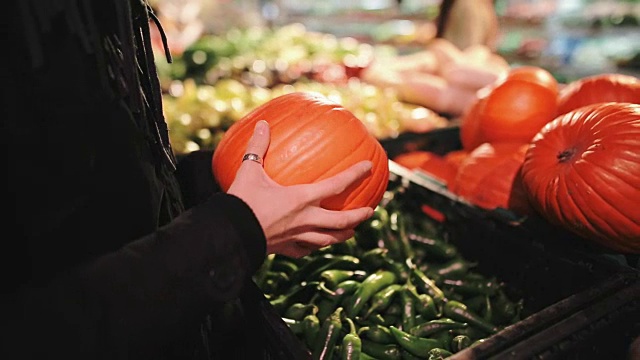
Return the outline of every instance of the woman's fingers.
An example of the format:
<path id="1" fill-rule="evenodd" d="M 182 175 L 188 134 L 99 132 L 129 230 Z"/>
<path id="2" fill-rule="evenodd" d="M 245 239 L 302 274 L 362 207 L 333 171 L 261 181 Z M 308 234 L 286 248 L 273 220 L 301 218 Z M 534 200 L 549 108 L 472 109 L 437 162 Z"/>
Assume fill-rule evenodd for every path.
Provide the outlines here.
<path id="1" fill-rule="evenodd" d="M 355 232 L 353 229 L 344 229 L 342 230 L 333 230 L 309 231 L 298 234 L 295 235 L 295 241 L 291 241 L 274 246 L 271 250 L 271 252 L 293 257 L 300 257 L 305 256 L 316 250 L 338 243 L 343 242 L 354 236 Z"/>
<path id="2" fill-rule="evenodd" d="M 262 166 L 264 157 L 268 148 L 270 141 L 270 130 L 269 125 L 265 120 L 260 120 L 255 125 L 253 134 L 248 143 L 247 146 L 240 171 L 248 167 L 254 167 L 258 165 Z"/>
<path id="3" fill-rule="evenodd" d="M 319 201 L 329 197 L 337 195 L 341 193 L 358 180 L 363 178 L 370 173 L 372 166 L 372 162 L 367 160 L 356 163 L 345 170 L 333 176 L 309 185 L 307 192 L 309 202 Z"/>
<path id="4" fill-rule="evenodd" d="M 364 207 L 350 210 L 336 211 L 329 210 L 318 207 L 310 208 L 298 217 L 299 225 L 334 230 L 347 229 L 351 229 L 372 216 L 374 211 L 369 207 Z"/>

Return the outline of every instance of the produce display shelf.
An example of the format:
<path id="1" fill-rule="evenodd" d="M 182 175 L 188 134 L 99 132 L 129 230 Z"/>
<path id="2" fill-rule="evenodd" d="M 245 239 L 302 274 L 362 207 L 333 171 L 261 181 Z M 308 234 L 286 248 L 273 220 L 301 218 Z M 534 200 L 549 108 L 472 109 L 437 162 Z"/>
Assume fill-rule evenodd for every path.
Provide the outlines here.
<path id="1" fill-rule="evenodd" d="M 478 272 L 495 276 L 505 283 L 513 296 L 524 300 L 522 320 L 504 329 L 481 343 L 454 354 L 451 359 L 513 359 L 534 358 L 585 359 L 589 358 L 626 359 L 632 343 L 640 334 L 640 271 L 633 265 L 638 261 L 635 257 L 607 252 L 590 244 L 585 240 L 536 218 L 521 218 L 506 210 L 487 211 L 474 206 L 457 197 L 428 175 L 410 170 L 390 161 L 391 180 L 403 183 L 416 212 L 425 204 L 445 215 L 443 224 L 451 241 L 467 259 L 478 262 Z M 391 157 L 410 150 L 427 150 L 442 154 L 460 148 L 458 128 L 453 127 L 422 134 L 406 134 L 402 137 L 381 141 Z"/>

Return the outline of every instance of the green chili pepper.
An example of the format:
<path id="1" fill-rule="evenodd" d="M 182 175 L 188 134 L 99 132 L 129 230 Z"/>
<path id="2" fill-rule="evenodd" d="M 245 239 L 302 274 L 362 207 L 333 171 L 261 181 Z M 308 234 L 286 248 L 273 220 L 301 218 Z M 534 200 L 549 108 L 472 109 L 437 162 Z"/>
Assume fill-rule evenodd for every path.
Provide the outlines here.
<path id="1" fill-rule="evenodd" d="M 402 317 L 401 315 L 403 329 L 408 329 L 412 328 L 415 324 L 416 311 L 415 308 L 415 298 L 412 293 L 412 290 L 409 285 L 404 285 L 400 293 L 400 297 L 402 309 Z"/>
<path id="2" fill-rule="evenodd" d="M 337 285 L 343 281 L 348 280 L 353 278 L 357 279 L 362 280 L 366 277 L 367 273 L 361 270 L 354 270 L 332 269 L 327 269 L 320 274 L 319 279 L 322 283 L 323 281 L 329 289 L 334 289 Z"/>
<path id="3" fill-rule="evenodd" d="M 313 314 L 309 314 L 302 320 L 303 336 L 305 343 L 309 349 L 314 349 L 316 344 L 314 343 L 317 341 L 320 328 L 320 321 L 318 317 Z"/>
<path id="4" fill-rule="evenodd" d="M 327 360 L 332 359 L 336 344 L 341 334 L 342 326 L 342 314 L 343 308 L 339 307 L 323 322 L 319 332 L 318 337 L 313 353 L 313 360 L 321 360 L 319 359 Z"/>
<path id="5" fill-rule="evenodd" d="M 369 326 L 364 326 L 360 328 L 358 332 L 361 338 L 364 338 L 378 343 L 387 344 L 394 342 L 395 340 L 387 326 L 377 324 L 373 324 Z"/>
<path id="6" fill-rule="evenodd" d="M 401 262 L 395 261 L 389 258 L 388 258 L 386 262 L 382 264 L 381 268 L 393 272 L 396 276 L 398 282 L 403 283 L 409 280 L 409 271 L 408 267 Z"/>
<path id="7" fill-rule="evenodd" d="M 427 357 L 430 350 L 434 348 L 442 347 L 443 345 L 437 340 L 428 338 L 418 337 L 410 334 L 399 329 L 394 326 L 390 326 L 389 329 L 399 345 L 404 349 L 416 356 L 421 357 Z"/>
<path id="8" fill-rule="evenodd" d="M 430 351 L 428 355 L 428 360 L 442 360 L 452 355 L 453 354 L 449 351 L 445 349 L 439 348 L 435 348 Z"/>
<path id="9" fill-rule="evenodd" d="M 361 286 L 357 289 L 355 293 L 351 295 L 350 301 L 347 303 L 346 310 L 347 317 L 353 318 L 358 315 L 365 305 L 374 294 L 383 288 L 394 283 L 396 280 L 395 274 L 389 271 L 380 270 L 370 275 L 363 281 Z"/>
<path id="10" fill-rule="evenodd" d="M 485 295 L 485 301 L 483 309 L 481 314 L 482 318 L 488 322 L 492 323 L 493 313 L 493 306 L 490 297 L 491 296 Z"/>
<path id="11" fill-rule="evenodd" d="M 418 288 L 420 292 L 425 293 L 432 297 L 436 302 L 441 302 L 445 300 L 445 296 L 443 291 L 436 285 L 434 281 L 416 267 L 414 266 L 410 268 L 410 278 L 413 284 Z"/>
<path id="12" fill-rule="evenodd" d="M 400 245 L 401 255 L 402 255 L 401 259 L 415 258 L 415 255 L 409 239 L 407 235 L 406 226 L 407 228 L 405 216 L 410 216 L 407 214 L 403 214 L 401 210 L 396 209 L 391 212 L 389 219 L 389 228 L 395 233 Z"/>
<path id="13" fill-rule="evenodd" d="M 456 353 L 470 346 L 472 342 L 472 341 L 468 336 L 464 335 L 458 335 L 454 337 L 453 338 L 451 342 L 451 347 L 453 352 Z"/>
<path id="14" fill-rule="evenodd" d="M 448 288 L 457 293 L 462 295 L 469 296 L 479 295 L 479 294 L 492 296 L 496 294 L 500 288 L 500 284 L 499 284 L 492 280 L 484 281 L 457 280 L 451 279 L 445 279 L 442 283 L 443 288 Z"/>
<path id="15" fill-rule="evenodd" d="M 357 332 L 356 327 L 352 319 L 345 318 L 349 325 L 349 333 L 344 336 L 342 341 L 341 352 L 341 360 L 356 360 L 360 359 L 360 355 L 362 351 L 362 342 L 360 337 Z"/>
<path id="16" fill-rule="evenodd" d="M 360 360 L 379 360 L 363 352 L 360 355 Z"/>
<path id="17" fill-rule="evenodd" d="M 305 282 L 294 285 L 287 293 L 283 294 L 272 300 L 270 302 L 278 312 L 279 314 L 283 314 L 284 311 L 292 304 L 298 302 L 308 302 L 312 296 L 318 292 L 318 287 L 320 283 L 316 281 L 314 282 Z"/>
<path id="18" fill-rule="evenodd" d="M 464 276 L 468 272 L 471 267 L 476 265 L 475 263 L 473 264 L 461 257 L 456 257 L 442 264 L 435 266 L 430 266 L 428 270 L 427 269 L 427 274 L 433 277 L 438 278 L 456 279 Z"/>
<path id="19" fill-rule="evenodd" d="M 276 257 L 271 266 L 271 270 L 276 271 L 280 271 L 285 273 L 289 276 L 295 272 L 299 269 L 298 265 L 292 261 L 280 257 Z"/>
<path id="20" fill-rule="evenodd" d="M 363 354 L 366 354 L 376 359 L 381 360 L 402 360 L 401 350 L 397 344 L 382 344 L 362 339 L 362 348 Z"/>
<path id="21" fill-rule="evenodd" d="M 401 350 L 401 354 L 402 360 L 423 360 L 423 358 L 414 355 L 410 352 L 403 348 Z"/>
<path id="22" fill-rule="evenodd" d="M 276 285 L 276 287 L 279 287 L 289 282 L 289 274 L 288 276 L 285 272 L 279 271 L 267 271 L 266 277 L 265 278 L 267 281 L 272 280 Z"/>
<path id="23" fill-rule="evenodd" d="M 358 225 L 356 228 L 355 237 L 357 243 L 363 248 L 368 249 L 378 247 L 380 243 L 384 241 L 383 229 L 388 225 L 388 211 L 382 206 L 378 205 L 374 210 L 372 217 Z"/>
<path id="24" fill-rule="evenodd" d="M 366 312 L 363 317 L 365 319 L 370 315 L 375 312 L 382 312 L 386 310 L 391 303 L 395 296 L 397 292 L 402 289 L 402 285 L 398 284 L 392 284 L 377 292 L 372 296 L 370 300 L 371 304 Z"/>
<path id="25" fill-rule="evenodd" d="M 384 317 L 382 314 L 376 313 L 372 315 L 367 319 L 370 324 L 373 324 L 387 326 L 395 324 L 399 321 L 399 316 L 393 315 L 389 315 L 385 314 Z"/>
<path id="26" fill-rule="evenodd" d="M 345 280 L 336 286 L 335 290 L 333 292 L 335 296 L 328 297 L 324 297 L 317 302 L 318 308 L 318 317 L 323 320 L 327 318 L 343 301 L 356 291 L 357 288 L 361 286 L 360 282 L 353 280 Z"/>
<path id="27" fill-rule="evenodd" d="M 477 314 L 469 310 L 466 305 L 460 302 L 453 300 L 449 300 L 445 305 L 443 311 L 444 316 L 448 317 L 454 320 L 461 322 L 466 322 L 471 325 L 475 326 L 491 334 L 492 334 L 498 331 L 498 328 L 489 322 L 485 320 Z"/>
<path id="28" fill-rule="evenodd" d="M 377 247 L 372 249 L 365 251 L 360 258 L 362 264 L 365 269 L 372 272 L 382 268 L 383 264 L 388 261 L 387 257 L 388 249 L 386 248 Z"/>
<path id="29" fill-rule="evenodd" d="M 356 240 L 353 236 L 345 241 L 328 246 L 325 249 L 333 254 L 346 255 L 355 255 L 358 247 Z"/>
<path id="30" fill-rule="evenodd" d="M 384 312 L 385 317 L 386 315 L 401 316 L 403 311 L 402 306 L 399 301 L 392 301 L 392 302 L 387 308 Z"/>
<path id="31" fill-rule="evenodd" d="M 448 350 L 450 350 L 450 346 L 452 339 L 455 335 L 452 332 L 452 330 L 443 330 L 430 335 L 429 337 L 438 341 L 442 344 L 441 348 Z"/>
<path id="32" fill-rule="evenodd" d="M 446 260 L 454 257 L 458 255 L 458 251 L 456 247 L 450 243 L 443 240 L 435 239 L 426 235 L 415 232 L 408 232 L 407 237 L 416 244 L 424 247 L 426 252 L 431 255 L 439 259 Z"/>
<path id="33" fill-rule="evenodd" d="M 302 321 L 288 318 L 282 318 L 283 320 L 289 327 L 294 334 L 299 335 L 303 334 L 303 326 Z"/>
<path id="34" fill-rule="evenodd" d="M 340 269 L 355 270 L 360 267 L 360 261 L 357 257 L 348 255 L 335 255 L 327 253 L 316 256 L 310 261 L 306 263 L 296 272 L 291 275 L 291 283 L 297 283 L 303 281 L 310 281 L 317 280 L 322 271 L 329 269 Z"/>
<path id="35" fill-rule="evenodd" d="M 416 312 L 425 320 L 429 320 L 434 319 L 440 316 L 439 311 L 432 297 L 427 294 L 419 293 L 416 302 Z"/>
<path id="36" fill-rule="evenodd" d="M 318 310 L 317 306 L 313 304 L 295 303 L 288 307 L 284 314 L 284 317 L 296 320 L 302 320 L 306 315 L 313 314 L 317 314 Z"/>
<path id="37" fill-rule="evenodd" d="M 259 288 L 263 289 L 264 285 L 265 285 L 267 272 L 271 270 L 271 267 L 274 261 L 275 254 L 269 254 L 265 259 L 256 273 L 254 277 L 254 281 Z"/>
<path id="38" fill-rule="evenodd" d="M 464 302 L 468 309 L 474 312 L 479 314 L 482 313 L 482 309 L 486 306 L 486 295 L 480 294 L 481 295 L 476 295 L 465 299 Z"/>
<path id="39" fill-rule="evenodd" d="M 437 332 L 445 330 L 458 329 L 467 328 L 467 323 L 458 322 L 448 318 L 439 318 L 441 319 L 436 319 L 417 325 L 413 327 L 408 330 L 409 333 L 415 336 L 422 337 L 426 337 Z"/>
<path id="40" fill-rule="evenodd" d="M 502 325 L 512 323 L 514 319 L 517 321 L 519 316 L 522 309 L 523 301 L 514 302 L 507 298 L 507 296 L 501 291 L 492 301 L 492 307 L 494 311 L 491 318 L 492 323 Z"/>
<path id="41" fill-rule="evenodd" d="M 456 329 L 450 330 L 454 336 L 459 335 L 463 335 L 467 336 L 473 341 L 480 339 L 486 338 L 487 336 L 487 332 L 483 330 L 473 326 L 468 326 L 468 327 L 461 329 Z"/>

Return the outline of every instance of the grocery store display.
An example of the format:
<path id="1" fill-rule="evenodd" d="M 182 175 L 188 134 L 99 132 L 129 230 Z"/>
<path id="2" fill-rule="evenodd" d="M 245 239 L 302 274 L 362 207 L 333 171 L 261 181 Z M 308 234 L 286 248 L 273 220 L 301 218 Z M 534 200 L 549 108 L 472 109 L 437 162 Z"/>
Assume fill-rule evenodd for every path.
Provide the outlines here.
<path id="1" fill-rule="evenodd" d="M 640 104 L 611 102 L 587 105 L 560 116 L 545 126 L 534 138 L 528 151 L 522 168 L 523 183 L 534 207 L 547 219 L 608 248 L 624 253 L 640 254 L 640 212 L 638 208 L 640 201 Z"/>
<path id="2" fill-rule="evenodd" d="M 443 229 L 435 222 L 423 214 L 417 214 L 405 205 L 403 186 L 390 186 L 372 218 L 359 226 L 354 237 L 346 242 L 322 249 L 300 259 L 292 259 L 276 255 L 270 256 L 256 275 L 256 281 L 292 330 L 309 348 L 314 359 L 333 359 L 332 355 L 355 351 L 375 359 L 427 358 L 434 353 L 452 354 L 479 343 L 521 318 L 522 301 L 509 295 L 505 284 L 494 277 L 475 271 L 477 263 L 468 260 L 447 240 Z"/>
<path id="3" fill-rule="evenodd" d="M 630 75 L 610 73 L 602 73 L 604 74 L 593 75 L 578 79 L 571 82 L 561 89 L 558 100 L 558 113 L 563 114 L 583 106 L 595 103 L 612 101 L 617 102 L 627 102 L 640 104 L 640 79 Z"/>
<path id="4" fill-rule="evenodd" d="M 232 29 L 223 34 L 208 34 L 188 48 L 170 64 L 162 63 L 162 57 L 158 57 L 160 81 L 165 91 L 163 98 L 165 116 L 170 130 L 169 134 L 175 151 L 180 154 L 202 149 L 213 149 L 229 126 L 256 107 L 282 94 L 298 91 L 311 91 L 320 93 L 340 103 L 356 115 L 378 139 L 395 137 L 404 132 L 425 132 L 449 125 L 448 118 L 425 106 L 401 101 L 395 89 L 384 89 L 361 80 L 362 69 L 367 67 L 372 58 L 383 52 L 395 52 L 387 47 L 383 49 L 349 38 L 338 38 L 334 35 L 311 32 L 300 24 L 291 24 L 276 28 Z"/>
<path id="5" fill-rule="evenodd" d="M 271 179 L 283 186 L 316 182 L 335 175 L 360 161 L 369 160 L 373 165 L 370 175 L 339 194 L 324 200 L 321 205 L 326 208 L 335 210 L 350 209 L 367 206 L 374 208 L 379 203 L 389 180 L 388 159 L 386 153 L 377 139 L 368 132 L 364 124 L 349 111 L 339 104 L 318 93 L 304 92 L 293 92 L 275 98 L 263 104 L 232 125 L 224 135 L 214 152 L 212 163 L 213 174 L 224 192 L 228 189 L 233 181 L 256 123 L 260 120 L 265 120 L 270 124 L 271 136 L 269 147 L 264 157 L 264 169 Z"/>

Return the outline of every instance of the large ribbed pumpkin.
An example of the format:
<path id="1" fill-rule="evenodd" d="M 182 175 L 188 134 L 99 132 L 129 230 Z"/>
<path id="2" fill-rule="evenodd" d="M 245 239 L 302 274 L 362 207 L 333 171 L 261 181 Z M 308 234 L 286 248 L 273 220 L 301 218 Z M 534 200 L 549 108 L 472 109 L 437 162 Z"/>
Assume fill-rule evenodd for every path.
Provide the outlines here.
<path id="1" fill-rule="evenodd" d="M 522 170 L 523 183 L 533 205 L 552 223 L 559 224 L 584 237 L 595 241 L 611 249 L 622 252 L 640 254 L 640 104 L 610 102 L 584 106 L 560 116 L 546 125 L 535 137 L 527 152 Z"/>
<path id="2" fill-rule="evenodd" d="M 271 141 L 264 159 L 264 169 L 271 178 L 278 183 L 285 186 L 298 184 L 313 183 L 332 176 L 363 160 L 372 160 L 373 167 L 369 176 L 347 188 L 343 193 L 324 200 L 321 205 L 325 208 L 333 210 L 353 209 L 366 206 L 374 208 L 378 205 L 387 187 L 389 178 L 388 157 L 378 140 L 370 134 L 364 124 L 343 106 L 319 94 L 310 92 L 294 92 L 279 96 L 261 105 L 233 124 L 225 133 L 215 150 L 212 162 L 212 168 L 215 179 L 224 191 L 229 188 L 234 179 L 257 121 L 265 120 L 270 124 Z"/>

